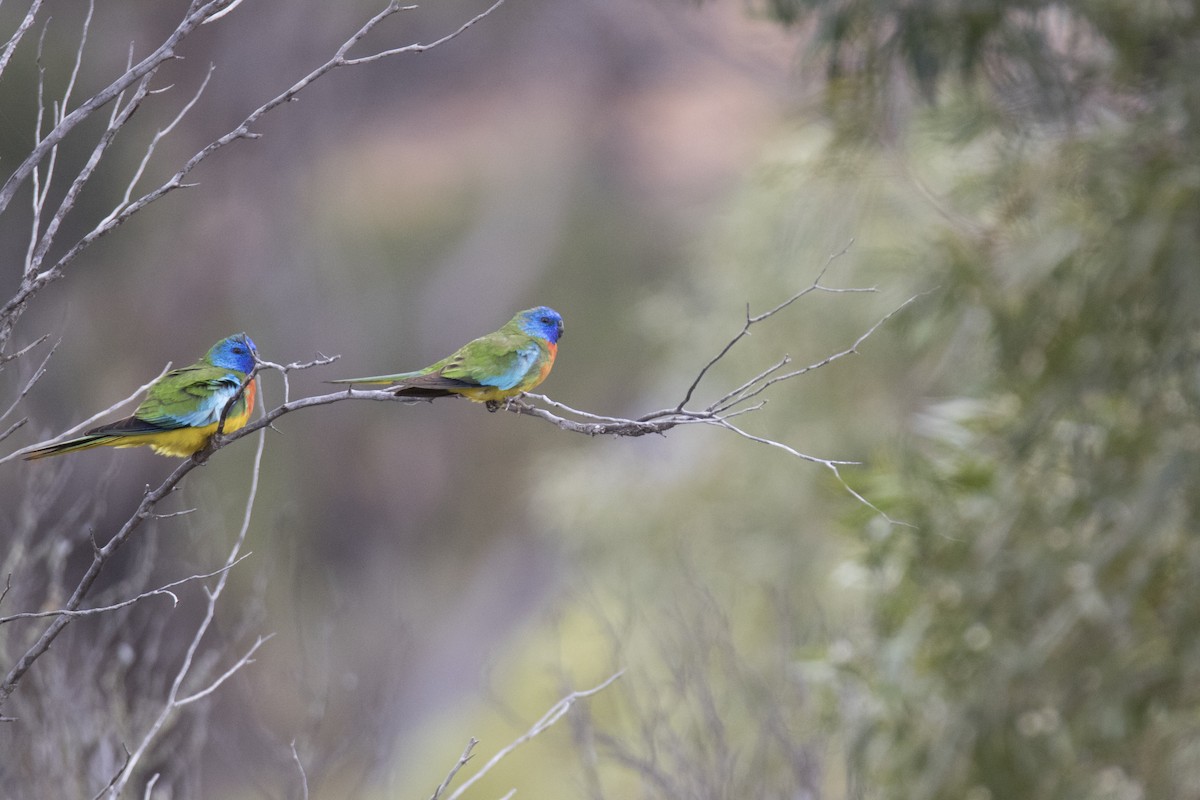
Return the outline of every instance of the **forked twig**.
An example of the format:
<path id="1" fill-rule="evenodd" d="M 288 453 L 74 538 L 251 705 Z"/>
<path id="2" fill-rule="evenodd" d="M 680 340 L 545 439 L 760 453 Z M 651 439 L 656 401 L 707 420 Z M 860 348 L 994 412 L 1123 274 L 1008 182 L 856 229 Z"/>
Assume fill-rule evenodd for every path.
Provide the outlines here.
<path id="1" fill-rule="evenodd" d="M 494 756 L 447 798 L 447 800 L 458 800 L 468 788 L 485 775 L 502 760 L 520 746 L 531 740 L 552 726 L 567 713 L 577 700 L 590 697 L 604 690 L 623 675 L 624 669 L 618 671 L 593 688 L 586 690 L 571 692 L 556 703 L 523 734 L 498 751 Z M 439 790 L 443 791 L 456 772 L 470 757 L 470 752 L 476 742 L 472 738 L 466 750 Z M 441 794 L 435 793 L 430 800 L 438 800 Z"/>

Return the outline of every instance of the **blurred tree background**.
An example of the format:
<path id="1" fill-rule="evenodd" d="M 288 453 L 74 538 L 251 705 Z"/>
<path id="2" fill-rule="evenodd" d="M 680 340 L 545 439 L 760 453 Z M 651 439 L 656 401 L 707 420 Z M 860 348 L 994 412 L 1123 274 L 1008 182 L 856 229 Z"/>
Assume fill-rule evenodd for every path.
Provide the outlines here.
<path id="1" fill-rule="evenodd" d="M 879 294 L 813 294 L 762 325 L 700 388 L 711 397 L 789 354 L 802 365 L 841 349 L 915 291 L 930 293 L 878 332 L 858 355 L 785 385 L 744 427 L 817 456 L 866 461 L 849 480 L 900 525 L 859 504 L 819 468 L 720 430 L 694 426 L 659 437 L 587 440 L 537 421 L 448 401 L 414 408 L 349 402 L 284 417 L 270 438 L 248 549 L 215 637 L 232 648 L 251 631 L 277 635 L 205 710 L 181 718 L 148 770 L 163 772 L 162 796 L 297 796 L 293 739 L 315 797 L 428 797 L 473 734 L 483 758 L 517 736 L 557 698 L 625 669 L 622 679 L 504 762 L 468 796 L 704 798 L 1200 798 L 1197 497 L 1200 204 L 1200 24 L 1192 3 L 815 0 L 686 3 L 663 0 L 511 1 L 459 39 L 425 54 L 332 75 L 194 176 L 201 185 L 158 202 L 92 250 L 22 318 L 18 344 L 48 332 L 63 342 L 28 399 L 20 447 L 60 430 L 229 333 L 245 329 L 275 362 L 342 352 L 336 365 L 294 377 L 293 391 L 316 393 L 323 379 L 422 366 L 535 302 L 557 307 L 568 328 L 547 394 L 580 409 L 630 416 L 677 403 L 700 368 L 740 329 L 746 304 L 762 312 L 810 283 L 832 252 L 828 286 L 878 285 Z M 92 795 L 104 785 L 104 766 L 137 731 L 183 646 L 201 594 L 193 587 L 174 610 L 143 604 L 103 623 L 75 622 L 17 690 L 0 734 L 0 771 L 9 797 Z M 170 169 L 328 55 L 374 4 L 249 3 L 189 41 L 177 80 L 190 93 L 211 61 L 214 81 L 162 156 Z M 82 568 L 89 530 L 103 538 L 169 467 L 150 453 L 97 451 L 51 462 L 0 464 L 0 539 L 62 527 L 72 544 L 31 577 L 6 547 L 15 587 L 1 611 L 56 607 L 53 577 Z M 177 506 L 203 513 L 158 522 L 131 543 L 110 580 L 133 573 L 156 585 L 219 563 L 239 522 L 252 448 L 241 442 L 189 477 Z M 159 3 L 97 9 L 81 82 L 123 64 L 128 41 L 163 35 Z M 0 80 L 0 164 L 16 164 L 33 142 L 32 45 Z M 457 0 L 426 6 L 395 21 L 404 41 L 435 39 L 482 8 Z M 47 81 L 62 83 L 73 57 L 73 7 L 62 3 L 45 35 Z M 141 152 L 132 140 L 112 178 L 84 197 L 104 214 Z M 21 252 L 29 221 L 15 212 L 0 223 L 6 253 Z M 6 667 L 33 628 L 12 622 L 0 631 Z M 11 31 L 22 11 L 4 6 L 0 30 Z M 165 629 L 165 645 L 150 652 L 138 643 Z"/>

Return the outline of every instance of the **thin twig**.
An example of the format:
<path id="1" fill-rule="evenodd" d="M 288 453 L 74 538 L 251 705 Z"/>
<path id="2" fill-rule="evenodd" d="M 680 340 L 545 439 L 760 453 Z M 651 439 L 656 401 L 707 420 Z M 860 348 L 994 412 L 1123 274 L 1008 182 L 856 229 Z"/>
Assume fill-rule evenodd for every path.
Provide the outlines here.
<path id="1" fill-rule="evenodd" d="M 40 337 L 29 344 L 26 345 L 16 352 L 9 354 L 0 354 L 0 367 L 12 361 L 21 357 L 34 348 L 49 338 L 49 334 L 45 334 Z M 54 346 L 56 347 L 61 344 L 61 340 Z"/>
<path id="2" fill-rule="evenodd" d="M 402 6 L 393 0 L 381 11 L 372 17 L 338 47 L 334 55 L 280 94 L 255 109 L 241 123 L 191 156 L 175 174 L 155 189 L 130 202 L 128 190 L 116 208 L 71 246 L 48 268 L 40 265 L 60 220 L 54 222 L 55 231 L 42 236 L 37 253 L 32 256 L 17 292 L 0 307 L 0 345 L 32 297 L 48 284 L 63 277 L 65 267 L 87 247 L 166 194 L 192 185 L 183 180 L 204 160 L 234 141 L 260 138 L 250 127 L 266 114 L 293 100 L 309 85 L 337 68 L 355 66 L 406 53 L 421 53 L 450 41 L 495 11 L 505 0 L 497 1 L 459 26 L 456 30 L 428 44 L 419 43 L 352 58 L 347 54 L 386 18 L 417 6 Z M 34 149 L 0 187 L 0 215 L 4 212 L 26 178 L 38 181 L 37 168 L 48 158 L 55 158 L 58 144 L 81 122 L 110 102 L 119 101 L 127 89 L 138 84 L 138 94 L 113 121 L 92 154 L 96 161 L 148 91 L 149 82 L 165 62 L 177 58 L 176 47 L 201 24 L 220 18 L 237 6 L 240 0 L 196 1 L 168 36 L 148 57 L 130 67 L 110 85 L 61 118 L 44 137 L 39 136 Z M 63 217 L 73 206 L 78 189 L 74 187 L 58 210 Z M 75 183 L 80 189 L 95 165 L 91 162 Z M 165 130 L 149 144 L 147 159 Z M 144 169 L 144 163 L 136 171 L 130 190 Z M 195 96 L 179 114 L 186 114 L 195 102 Z"/>
<path id="3" fill-rule="evenodd" d="M 107 216 L 101 220 L 100 225 L 105 225 L 110 223 L 129 205 L 134 189 L 140 181 L 153 155 L 162 139 L 171 133 L 198 101 L 210 82 L 215 66 L 210 64 L 209 68 L 199 87 L 188 102 L 184 104 L 174 118 L 165 126 L 157 131 L 146 149 L 138 166 L 131 177 L 124 192 L 121 200 Z"/>
<path id="4" fill-rule="evenodd" d="M 36 383 L 44 374 L 49 361 L 61 343 L 61 338 L 49 350 L 31 376 L 25 383 L 10 406 L 0 416 L 0 420 L 7 418 L 15 409 Z M 48 333 L 14 354 L 10 359 L 19 357 L 48 338 Z M 5 438 L 0 435 L 0 439 Z"/>
<path id="5" fill-rule="evenodd" d="M 74 207 L 79 195 L 88 182 L 117 135 L 139 107 L 149 92 L 149 84 L 156 73 L 150 72 L 138 82 L 132 98 L 122 106 L 119 98 L 106 128 L 97 141 L 86 163 L 79 171 L 40 238 L 26 271 L 35 275 L 39 273 L 44 259 L 51 246 L 64 219 Z"/>
<path id="6" fill-rule="evenodd" d="M 194 575 L 171 582 L 155 589 L 144 592 L 132 598 L 109 605 L 85 609 L 65 609 L 37 612 L 26 612 L 0 617 L 0 625 L 18 620 L 43 618 L 65 615 L 77 618 L 112 612 L 131 606 L 145 599 L 152 597 L 165 595 L 171 598 L 173 607 L 178 605 L 179 599 L 172 589 L 191 582 L 210 578 L 226 571 L 250 556 L 250 551 L 238 557 L 237 561 L 207 573 Z M 1 601 L 4 595 L 0 595 Z"/>
<path id="7" fill-rule="evenodd" d="M 13 423 L 1 433 L 0 431 L 0 442 L 5 440 L 28 422 L 28 418 L 21 418 Z"/>
<path id="8" fill-rule="evenodd" d="M 751 326 L 767 319 L 783 310 L 801 298 L 817 290 L 836 291 L 875 292 L 874 288 L 842 290 L 828 290 L 819 284 L 830 265 L 847 252 L 854 242 L 852 237 L 843 248 L 829 256 L 812 283 L 807 287 L 768 311 L 752 317 L 747 304 L 745 323 L 742 330 L 731 339 L 709 362 L 704 365 L 685 393 L 683 398 L 674 411 L 680 413 L 691 399 L 695 391 L 711 368 L 723 358 L 742 339 L 749 335 Z"/>
<path id="9" fill-rule="evenodd" d="M 25 448 L 0 458 L 0 464 L 20 456 L 31 450 L 55 444 L 73 437 L 77 433 L 91 426 L 100 419 L 110 415 L 131 403 L 146 392 L 150 387 L 170 371 L 171 363 L 169 361 L 162 371 L 155 378 L 144 384 L 127 397 L 69 428 L 59 435 L 48 440 Z"/>
<path id="10" fill-rule="evenodd" d="M 16 48 L 25 34 L 33 24 L 41 7 L 43 0 L 33 0 L 28 11 L 16 30 L 5 44 L 3 49 L 0 53 L 0 76 L 3 74 Z"/>
<path id="11" fill-rule="evenodd" d="M 468 29 L 488 16 L 501 6 L 506 0 L 497 0 L 483 12 L 468 20 L 453 32 L 427 44 L 414 44 L 380 51 L 371 55 L 353 58 L 342 58 L 338 66 L 351 66 L 369 63 L 385 58 L 408 53 L 421 53 L 443 44 L 459 36 Z M 402 6 L 393 1 L 384 13 L 388 15 L 401 11 L 413 10 L 418 7 L 414 5 Z M 344 55 L 351 48 L 346 48 L 340 55 Z"/>
<path id="12" fill-rule="evenodd" d="M 815 370 L 847 356 L 858 354 L 858 348 L 883 325 L 917 300 L 936 290 L 930 290 L 910 297 L 880 319 L 856 339 L 853 344 L 843 350 L 826 357 L 814 363 L 796 370 L 764 380 L 752 390 L 748 391 L 749 385 L 745 385 L 740 389 L 726 395 L 709 408 L 718 412 L 722 412 L 757 396 L 771 386 L 783 381 L 789 380 Z"/>
<path id="13" fill-rule="evenodd" d="M 301 800 L 308 800 L 309 796 L 309 790 L 306 772 L 296 747 L 296 741 L 294 738 L 291 743 L 291 755 L 299 773 L 301 785 Z"/>
<path id="14" fill-rule="evenodd" d="M 430 800 L 439 800 L 443 795 L 458 772 L 472 757 L 472 752 L 474 748 L 478 743 L 477 739 L 471 736 L 460 758 L 450 770 L 446 777 L 442 782 L 435 790 Z"/>
<path id="15" fill-rule="evenodd" d="M 251 478 L 241 526 L 227 557 L 225 567 L 220 573 L 215 587 L 207 592 L 205 614 L 192 637 L 181 664 L 176 673 L 161 710 L 131 755 L 130 761 L 109 793 L 116 800 L 141 760 L 149 750 L 169 718 L 181 707 L 209 695 L 240 669 L 251 662 L 254 654 L 271 636 L 259 636 L 246 653 L 205 688 L 184 697 L 179 696 L 184 682 L 191 672 L 196 654 L 207 631 L 215 618 L 217 603 L 227 583 L 230 568 L 240 560 L 240 551 L 247 535 L 260 481 L 262 456 L 265 448 L 265 430 L 259 437 L 251 473 Z"/>
<path id="16" fill-rule="evenodd" d="M 253 655 L 261 646 L 274 637 L 274 633 L 258 637 L 244 655 L 231 665 L 225 672 L 209 683 L 206 687 L 191 694 L 173 701 L 173 707 L 178 708 L 204 698 L 211 694 L 244 666 L 253 662 Z"/>
<path id="17" fill-rule="evenodd" d="M 200 24 L 227 0 L 210 0 L 200 6 L 192 8 L 158 47 L 140 62 L 125 72 L 105 88 L 94 95 L 69 114 L 65 115 L 46 136 L 39 141 L 24 160 L 0 187 L 0 215 L 4 212 L 26 178 L 71 131 L 93 113 L 113 100 L 125 90 L 139 81 L 146 75 L 154 71 L 166 61 L 175 57 L 175 48 Z"/>
<path id="18" fill-rule="evenodd" d="M 129 763 L 130 754 L 127 748 L 122 743 L 122 748 L 125 754 L 125 759 L 121 767 L 115 773 L 107 785 L 93 796 L 92 800 L 98 800 L 106 793 L 111 790 L 114 785 Z"/>
<path id="19" fill-rule="evenodd" d="M 622 668 L 598 685 L 588 690 L 572 692 L 558 701 L 536 722 L 525 732 L 495 754 L 484 766 L 461 785 L 454 793 L 449 796 L 447 800 L 457 800 L 468 788 L 485 775 L 504 758 L 518 747 L 534 738 L 552 726 L 569 711 L 572 705 L 578 700 L 590 697 L 602 691 L 619 678 L 625 672 Z"/>

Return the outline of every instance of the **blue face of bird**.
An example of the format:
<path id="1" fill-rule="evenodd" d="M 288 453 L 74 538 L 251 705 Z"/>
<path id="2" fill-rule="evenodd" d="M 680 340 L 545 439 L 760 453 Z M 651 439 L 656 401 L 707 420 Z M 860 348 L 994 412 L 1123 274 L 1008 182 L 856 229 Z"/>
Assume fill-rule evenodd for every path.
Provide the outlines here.
<path id="1" fill-rule="evenodd" d="M 552 343 L 557 343 L 564 330 L 563 321 L 559 313 L 548 307 L 542 306 L 523 311 L 519 314 L 521 329 L 526 333 L 535 337 L 544 339 Z"/>
<path id="2" fill-rule="evenodd" d="M 211 362 L 216 366 L 241 372 L 248 373 L 253 369 L 255 361 L 256 347 L 254 343 L 246 334 L 242 333 L 229 337 L 214 345 L 209 355 Z"/>

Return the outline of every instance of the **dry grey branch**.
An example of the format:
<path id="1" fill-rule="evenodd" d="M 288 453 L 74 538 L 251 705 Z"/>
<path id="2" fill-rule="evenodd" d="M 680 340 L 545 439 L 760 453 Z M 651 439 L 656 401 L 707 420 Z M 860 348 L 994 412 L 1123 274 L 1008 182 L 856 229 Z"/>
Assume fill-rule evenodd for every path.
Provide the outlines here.
<path id="1" fill-rule="evenodd" d="M 203 161 L 233 141 L 260 138 L 250 128 L 260 118 L 292 100 L 309 85 L 339 67 L 355 66 L 406 53 L 421 53 L 450 41 L 497 9 L 505 0 L 498 0 L 482 12 L 470 18 L 456 30 L 428 44 L 416 43 L 352 59 L 347 53 L 386 18 L 416 6 L 401 6 L 393 0 L 340 45 L 333 56 L 281 93 L 252 111 L 239 125 L 195 153 L 165 183 L 135 199 L 130 199 L 161 139 L 192 109 L 208 82 L 207 74 L 196 94 L 182 107 L 173 121 L 153 136 L 118 205 L 47 267 L 43 263 L 63 223 L 113 139 L 148 95 L 163 92 L 148 87 L 162 65 L 178 57 L 175 50 L 199 25 L 219 19 L 239 5 L 240 0 L 211 0 L 193 3 L 174 29 L 150 55 L 130 67 L 109 85 L 68 114 L 65 109 L 81 65 L 90 17 L 90 10 L 77 51 L 77 60 L 62 101 L 56 105 L 52 128 L 41 137 L 42 94 L 39 80 L 37 144 L 0 187 L 0 215 L 5 211 L 26 179 L 33 182 L 34 221 L 24 275 L 19 288 L 0 309 L 0 346 L 6 340 L 30 299 L 49 283 L 64 277 L 64 268 L 85 249 L 150 204 L 174 190 L 191 186 L 183 180 Z M 41 218 L 53 175 L 58 146 L 78 125 L 100 109 L 116 102 L 105 131 L 97 141 L 86 165 L 79 171 L 44 231 Z M 20 37 L 34 20 L 38 3 L 0 57 L 0 72 Z M 124 101 L 125 92 L 135 86 L 133 97 Z M 45 164 L 45 175 L 38 173 Z"/>
<path id="2" fill-rule="evenodd" d="M 21 357 L 31 350 L 36 347 L 49 338 L 49 334 L 45 334 L 14 353 L 6 354 L 0 354 L 0 369 L 12 361 Z M 56 347 L 62 342 L 61 341 L 54 346 Z"/>
<path id="3" fill-rule="evenodd" d="M 251 473 L 251 478 L 241 526 L 213 589 L 206 591 L 207 599 L 204 616 L 192 637 L 160 712 L 132 753 L 122 772 L 109 791 L 110 797 L 117 798 L 142 759 L 153 744 L 170 717 L 184 706 L 209 695 L 222 685 L 226 680 L 252 661 L 253 655 L 271 636 L 259 636 L 245 654 L 205 687 L 180 698 L 183 682 L 191 675 L 196 654 L 216 615 L 216 606 L 226 586 L 230 570 L 241 559 L 240 552 L 246 538 L 259 486 L 262 458 L 265 447 L 265 430 L 260 434 Z"/>
<path id="4" fill-rule="evenodd" d="M 115 783 L 129 763 L 130 754 L 127 748 L 122 745 L 125 756 L 122 766 L 113 776 L 107 785 L 93 796 L 92 800 L 99 800 L 103 795 L 111 790 Z"/>
<path id="5" fill-rule="evenodd" d="M 472 757 L 473 748 L 478 744 L 478 740 L 472 737 L 469 740 L 460 758 L 450 770 L 443 782 L 436 788 L 430 800 L 439 800 L 444 794 L 458 772 Z"/>
<path id="6" fill-rule="evenodd" d="M 505 0 L 498 0 L 491 7 L 472 18 L 455 31 L 429 44 L 415 44 L 386 51 L 371 56 L 354 59 L 347 58 L 345 54 L 385 19 L 401 11 L 411 9 L 415 6 L 401 6 L 394 2 L 370 19 L 338 48 L 334 56 L 310 72 L 285 91 L 255 109 L 238 125 L 194 154 L 179 170 L 160 186 L 131 202 L 126 202 L 103 220 L 62 256 L 56 264 L 38 276 L 39 280 L 52 280 L 61 275 L 62 268 L 93 242 L 121 224 L 134 214 L 172 191 L 192 185 L 184 183 L 184 179 L 203 161 L 232 142 L 243 139 L 251 140 L 259 138 L 260 134 L 251 131 L 251 126 L 264 116 L 279 107 L 292 101 L 308 86 L 339 67 L 360 65 L 386 57 L 413 52 L 421 52 L 452 40 L 468 28 L 494 11 Z M 0 310 L 0 316 L 7 312 L 7 307 Z"/>
<path id="7" fill-rule="evenodd" d="M 12 414 L 38 381 L 45 373 L 47 364 L 61 342 L 61 340 L 51 347 L 40 363 L 23 385 L 10 405 L 0 416 L 0 422 Z M 0 360 L 0 371 L 4 363 L 20 357 L 39 344 L 47 339 L 49 335 L 44 335 L 15 353 Z M 12 423 L 0 433 L 0 442 L 2 442 L 27 423 L 28 419 L 23 417 Z M 1 464 L 6 459 L 0 459 Z"/>
<path id="8" fill-rule="evenodd" d="M 5 44 L 3 49 L 0 53 L 0 76 L 2 76 L 16 48 L 24 36 L 35 21 L 43 0 L 33 0 L 25 16 L 14 33 Z"/>
<path id="9" fill-rule="evenodd" d="M 259 636 L 242 657 L 235 662 L 224 672 L 204 688 L 184 697 L 173 700 L 172 704 L 173 708 L 178 708 L 209 696 L 226 681 L 247 664 L 253 663 L 253 654 L 267 641 L 273 638 L 273 634 L 264 636 Z M 214 605 L 219 596 L 211 596 L 210 599 Z"/>
<path id="10" fill-rule="evenodd" d="M 618 679 L 625 672 L 622 668 L 593 688 L 586 690 L 571 692 L 556 703 L 523 734 L 498 751 L 482 768 L 463 783 L 447 800 L 458 800 L 468 788 L 485 775 L 502 760 L 517 748 L 536 737 L 551 727 L 568 712 L 578 700 L 590 697 L 602 691 Z M 457 771 L 471 756 L 471 751 L 477 742 L 472 738 L 459 761 L 430 800 L 437 800 Z"/>
<path id="11" fill-rule="evenodd" d="M 32 374 L 19 391 L 12 403 L 0 416 L 0 420 L 7 418 L 15 409 L 45 372 L 46 366 L 61 342 L 61 340 L 52 347 Z M 8 360 L 20 357 L 33 348 L 47 339 L 49 335 L 44 335 L 16 353 L 10 356 Z"/>
<path id="12" fill-rule="evenodd" d="M 504 0 L 496 0 L 489 8 L 467 21 L 453 32 L 427 44 L 414 44 L 398 48 L 387 49 L 368 56 L 353 58 L 344 58 L 350 47 L 348 46 L 339 51 L 340 61 L 339 66 L 349 66 L 363 64 L 400 54 L 409 53 L 421 53 L 445 43 L 457 37 L 474 25 L 488 16 L 503 4 Z M 399 11 L 412 10 L 418 7 L 413 5 L 403 6 L 393 1 L 387 9 L 379 15 L 380 22 L 386 16 Z M 362 37 L 358 37 L 353 43 L 357 43 Z"/>
<path id="13" fill-rule="evenodd" d="M 680 413 L 692 397 L 694 392 L 712 367 L 723 358 L 742 339 L 749 335 L 751 326 L 776 314 L 806 295 L 818 290 L 837 292 L 875 292 L 876 288 L 842 289 L 831 289 L 821 286 L 820 282 L 831 264 L 846 253 L 855 241 L 851 238 L 841 250 L 829 256 L 812 284 L 770 310 L 755 317 L 751 317 L 748 305 L 746 312 L 746 319 L 743 329 L 736 335 L 702 368 L 693 382 L 688 388 L 675 411 Z"/>
<path id="14" fill-rule="evenodd" d="M 171 582 L 152 590 L 144 592 L 134 597 L 117 603 L 93 608 L 72 610 L 66 609 L 38 612 L 26 612 L 0 617 L 0 625 L 23 619 L 35 619 L 65 615 L 73 617 L 82 617 L 111 612 L 126 608 L 151 597 L 162 596 L 170 596 L 173 606 L 178 606 L 179 597 L 171 590 L 185 584 L 219 575 L 249 557 L 251 552 L 242 555 L 233 563 L 207 573 L 194 575 Z M 4 595 L 0 594 L 0 600 Z"/>
<path id="15" fill-rule="evenodd" d="M 166 61 L 175 57 L 175 48 L 204 20 L 229 0 L 211 0 L 199 5 L 194 4 L 176 27 L 152 53 L 124 73 L 102 90 L 91 97 L 70 113 L 63 116 L 45 137 L 41 138 L 29 154 L 0 187 L 0 215 L 6 210 L 20 186 L 70 132 L 93 113 L 115 99 L 124 91 L 155 71 Z"/>
<path id="16" fill-rule="evenodd" d="M 309 790 L 306 772 L 296 747 L 296 742 L 294 738 L 291 743 L 291 755 L 299 774 L 301 786 L 301 796 L 302 800 L 308 800 L 309 796 Z"/>
<path id="17" fill-rule="evenodd" d="M 165 375 L 172 368 L 169 361 L 162 371 L 153 379 L 140 387 L 124 399 L 78 423 L 57 436 L 45 442 L 25 448 L 0 458 L 0 464 L 15 459 L 31 449 L 42 446 L 51 445 L 70 438 L 79 432 L 92 425 L 101 418 L 111 415 L 120 409 L 128 405 L 146 392 L 151 386 Z"/>
<path id="18" fill-rule="evenodd" d="M 744 436 L 782 448 L 795 457 L 832 468 L 857 463 L 817 457 L 802 453 L 785 445 L 751 437 L 728 423 L 730 418 L 762 407 L 761 403 L 742 409 L 735 408 L 760 395 L 768 388 L 782 381 L 798 377 L 849 355 L 857 354 L 860 346 L 886 322 L 923 295 L 917 295 L 910 298 L 883 317 L 857 338 L 852 345 L 803 368 L 780 375 L 775 374 L 791 361 L 786 357 L 702 409 L 690 410 L 684 407 L 699 383 L 699 378 L 693 382 L 685 393 L 685 400 L 673 408 L 658 410 L 634 419 L 603 416 L 577 410 L 541 395 L 529 393 L 509 401 L 506 407 L 515 413 L 533 416 L 555 424 L 561 429 L 588 435 L 638 436 L 664 432 L 680 425 L 700 423 L 729 428 Z M 747 317 L 747 325 L 719 354 L 702 368 L 700 378 L 743 337 L 751 324 L 764 320 L 789 305 L 789 301 L 757 317 Z M 564 412 L 565 417 L 530 403 L 526 399 L 532 399 Z M 803 296 L 803 292 L 791 299 Z"/>

